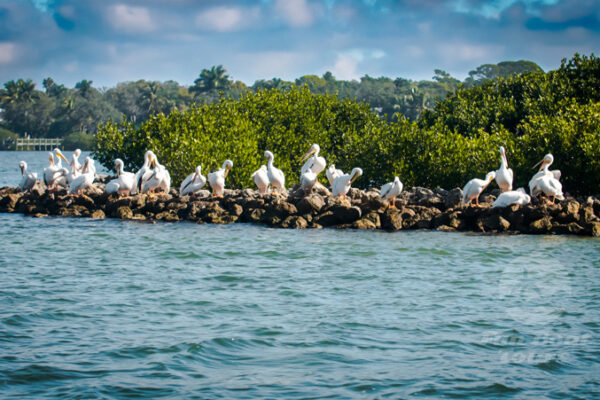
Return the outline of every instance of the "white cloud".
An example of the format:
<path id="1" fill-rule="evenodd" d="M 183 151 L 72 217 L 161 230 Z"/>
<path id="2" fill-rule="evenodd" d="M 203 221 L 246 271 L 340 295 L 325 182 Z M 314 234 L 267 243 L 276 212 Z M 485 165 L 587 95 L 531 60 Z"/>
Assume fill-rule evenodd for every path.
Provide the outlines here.
<path id="1" fill-rule="evenodd" d="M 0 42 L 0 65 L 12 63 L 16 58 L 16 45 L 11 42 Z"/>
<path id="2" fill-rule="evenodd" d="M 276 11 L 285 19 L 288 24 L 294 27 L 310 26 L 314 20 L 315 16 L 314 10 L 312 8 L 307 2 L 307 0 L 276 0 L 275 7 Z"/>
<path id="3" fill-rule="evenodd" d="M 443 58 L 449 63 L 465 61 L 472 62 L 477 62 L 482 61 L 489 62 L 490 57 L 491 58 L 495 59 L 502 55 L 502 48 L 498 46 L 475 45 L 464 43 L 447 43 L 439 45 L 439 52 Z"/>
<path id="4" fill-rule="evenodd" d="M 349 80 L 358 79 L 359 75 L 357 71 L 357 68 L 359 61 L 357 58 L 350 54 L 338 53 L 336 61 L 334 65 L 331 69 L 332 74 L 339 80 Z"/>
<path id="5" fill-rule="evenodd" d="M 117 4 L 110 7 L 107 15 L 109 23 L 111 23 L 115 29 L 126 32 L 138 33 L 144 33 L 153 31 L 156 27 L 147 8 L 143 7 L 135 7 L 122 4 Z"/>
<path id="6" fill-rule="evenodd" d="M 286 79 L 292 79 L 298 77 L 305 68 L 312 56 L 301 52 L 283 51 L 262 51 L 264 52 L 243 53 L 236 57 L 236 61 L 243 69 L 243 74 L 252 76 L 256 79 L 268 79 L 275 77 Z"/>
<path id="7" fill-rule="evenodd" d="M 196 16 L 196 25 L 201 29 L 220 32 L 229 32 L 239 30 L 248 26 L 258 19 L 259 15 L 259 9 L 256 7 L 251 8 L 235 7 L 216 7 L 206 10 Z"/>

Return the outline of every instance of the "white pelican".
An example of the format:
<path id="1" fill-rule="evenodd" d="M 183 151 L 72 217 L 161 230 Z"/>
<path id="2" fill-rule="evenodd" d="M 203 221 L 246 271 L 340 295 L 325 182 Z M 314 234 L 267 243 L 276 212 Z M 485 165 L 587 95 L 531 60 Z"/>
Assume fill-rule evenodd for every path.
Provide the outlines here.
<path id="1" fill-rule="evenodd" d="M 386 200 L 392 199 L 392 203 L 390 204 L 390 208 L 395 208 L 395 201 L 396 197 L 402 192 L 403 186 L 397 175 L 393 182 L 389 182 L 382 186 L 380 194 L 380 200 L 388 199 Z"/>
<path id="2" fill-rule="evenodd" d="M 301 187 L 304 192 L 305 195 L 311 192 L 313 188 L 317 181 L 317 173 L 309 169 L 301 174 L 300 181 Z"/>
<path id="3" fill-rule="evenodd" d="M 92 186 L 94 179 L 95 175 L 95 171 L 94 160 L 89 157 L 86 157 L 82 170 L 82 174 L 77 177 L 70 183 L 68 193 L 69 195 L 74 193 L 77 194 L 81 194 L 84 189 Z M 69 172 L 65 168 L 64 171 Z"/>
<path id="4" fill-rule="evenodd" d="M 60 149 L 56 148 L 53 151 L 57 159 L 56 165 L 59 170 L 63 168 L 62 163 L 63 159 L 67 164 L 69 163 L 65 156 L 63 154 Z M 69 181 L 70 176 L 67 174 L 66 176 L 62 176 L 62 175 L 55 180 L 55 184 L 66 188 L 69 184 L 70 180 Z"/>
<path id="5" fill-rule="evenodd" d="M 475 178 L 469 181 L 465 186 L 463 190 L 463 194 L 462 203 L 463 205 L 467 204 L 471 205 L 472 200 L 476 200 L 476 205 L 479 206 L 479 202 L 478 200 L 479 196 L 495 177 L 496 173 L 494 172 L 489 172 L 486 176 L 486 180 Z"/>
<path id="6" fill-rule="evenodd" d="M 274 194 L 276 189 L 278 195 L 283 195 L 283 191 L 285 190 L 285 178 L 284 173 L 273 165 L 274 157 L 273 153 L 267 150 L 264 155 L 268 162 L 267 165 L 267 175 L 269 179 L 271 185 L 273 189 Z"/>
<path id="7" fill-rule="evenodd" d="M 124 171 L 124 164 L 121 159 L 117 158 L 114 162 L 117 173 L 117 178 L 112 180 L 108 182 L 105 189 L 108 194 L 116 193 L 129 195 L 132 191 L 135 186 L 135 174 L 131 172 Z"/>
<path id="8" fill-rule="evenodd" d="M 336 177 L 341 176 L 344 174 L 342 170 L 336 168 L 334 164 L 331 164 L 327 170 L 326 171 L 326 176 L 328 180 L 331 187 L 333 186 L 333 182 Z"/>
<path id="9" fill-rule="evenodd" d="M 254 181 L 257 186 L 259 194 L 267 194 L 269 187 L 269 179 L 267 173 L 267 168 L 265 165 L 261 165 L 261 167 L 253 173 L 251 177 L 252 177 Z"/>
<path id="10" fill-rule="evenodd" d="M 317 175 L 325 170 L 326 164 L 326 160 L 322 157 L 318 156 L 321 147 L 317 144 L 313 144 L 308 151 L 303 157 L 301 161 L 308 159 L 302 167 L 301 170 L 301 174 L 311 171 Z"/>
<path id="11" fill-rule="evenodd" d="M 553 161 L 553 156 L 549 154 L 544 157 L 540 162 L 542 165 L 542 176 L 535 179 L 533 183 L 534 191 L 545 194 L 554 203 L 555 199 L 564 200 L 562 189 L 562 185 L 556 177 L 555 171 L 549 171 L 549 167 Z M 539 173 L 534 176 L 540 175 Z M 531 181 L 530 183 L 530 189 L 531 187 Z"/>
<path id="12" fill-rule="evenodd" d="M 553 155 L 549 153 L 545 155 L 543 159 L 538 162 L 533 168 L 537 167 L 541 163 L 539 170 L 539 172 L 535 174 L 529 182 L 530 193 L 532 197 L 536 197 L 542 192 L 538 186 L 538 179 L 545 175 L 544 169 L 547 165 L 548 169 L 552 163 L 553 163 L 554 159 Z M 548 171 L 553 175 L 554 179 L 559 180 L 561 176 L 561 171 L 559 170 Z"/>
<path id="13" fill-rule="evenodd" d="M 216 171 L 212 172 L 208 174 L 208 181 L 213 191 L 213 197 L 223 197 L 223 193 L 225 185 L 225 179 L 229 171 L 233 166 L 233 162 L 230 160 L 226 160 L 223 164 L 221 168 Z"/>
<path id="14" fill-rule="evenodd" d="M 332 189 L 332 193 L 334 197 L 343 197 L 344 201 L 346 199 L 346 195 L 348 192 L 353 182 L 364 173 L 361 168 L 354 168 L 350 174 L 344 174 L 336 177 L 333 182 Z"/>
<path id="15" fill-rule="evenodd" d="M 35 184 L 37 180 L 37 172 L 27 172 L 27 163 L 24 161 L 20 161 L 19 166 L 21 170 L 22 177 L 19 186 L 22 191 L 26 191 L 31 189 Z"/>
<path id="16" fill-rule="evenodd" d="M 163 190 L 164 192 L 168 194 L 170 187 L 170 176 L 168 172 L 164 166 L 158 163 L 157 159 L 155 157 L 153 160 L 153 168 L 151 176 L 144 182 L 142 189 L 142 193 L 146 193 L 150 191 L 155 192 L 159 189 Z"/>
<path id="17" fill-rule="evenodd" d="M 60 172 L 62 168 L 61 158 L 65 159 L 57 148 L 58 152 L 59 162 L 55 164 L 54 157 L 54 153 L 49 152 L 49 159 L 50 165 L 43 170 L 43 174 L 44 182 L 49 190 L 52 191 L 56 190 L 57 179 L 63 178 L 63 176 Z"/>
<path id="18" fill-rule="evenodd" d="M 530 203 L 531 197 L 527 194 L 523 188 L 520 188 L 515 191 L 507 191 L 500 194 L 493 204 L 493 207 L 506 207 L 514 204 L 525 205 Z"/>
<path id="19" fill-rule="evenodd" d="M 135 177 L 135 186 L 131 194 L 141 193 L 145 182 L 152 176 L 153 172 L 150 167 L 156 155 L 149 149 L 144 155 L 144 164 L 136 174 Z"/>
<path id="20" fill-rule="evenodd" d="M 506 156 L 504 147 L 502 145 L 499 149 L 501 158 L 501 164 L 499 169 L 495 171 L 496 175 L 495 180 L 499 187 L 501 192 L 512 191 L 513 177 L 513 169 L 508 168 L 508 164 Z"/>
<path id="21" fill-rule="evenodd" d="M 72 179 L 76 177 L 81 174 L 82 168 L 81 164 L 79 163 L 78 158 L 81 154 L 81 150 L 80 149 L 76 149 L 73 154 L 71 162 L 69 163 L 70 169 L 70 176 Z"/>
<path id="22" fill-rule="evenodd" d="M 205 186 L 206 182 L 206 177 L 201 174 L 201 167 L 200 165 L 196 167 L 195 172 L 187 176 L 183 181 L 180 186 L 180 197 L 188 194 L 192 194 L 200 190 Z"/>

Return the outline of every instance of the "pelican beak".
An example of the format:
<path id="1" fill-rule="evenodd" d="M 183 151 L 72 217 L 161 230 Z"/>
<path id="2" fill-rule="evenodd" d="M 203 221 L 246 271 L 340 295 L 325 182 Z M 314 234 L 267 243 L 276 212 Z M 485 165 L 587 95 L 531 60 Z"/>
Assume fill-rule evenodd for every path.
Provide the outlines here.
<path id="1" fill-rule="evenodd" d="M 87 160 L 84 164 L 82 171 L 82 174 L 85 174 L 87 171 L 89 162 L 88 164 Z"/>
<path id="2" fill-rule="evenodd" d="M 54 165 L 54 158 L 51 156 L 49 156 L 49 160 L 51 165 Z"/>
<path id="3" fill-rule="evenodd" d="M 357 173 L 352 179 L 351 178 L 350 184 L 353 184 L 355 180 L 357 180 L 359 176 Z"/>
<path id="4" fill-rule="evenodd" d="M 22 176 L 24 175 L 24 170 L 23 166 L 20 166 L 20 168 Z"/>
<path id="5" fill-rule="evenodd" d="M 531 168 L 534 169 L 539 165 L 541 164 L 540 168 L 538 169 L 540 170 L 544 167 L 545 163 L 545 158 L 542 159 Z"/>
<path id="6" fill-rule="evenodd" d="M 197 171 L 194 175 L 193 179 L 191 180 L 194 181 L 199 177 L 199 175 Z"/>
<path id="7" fill-rule="evenodd" d="M 156 168 L 156 159 L 154 158 L 151 159 L 151 164 L 152 168 Z"/>
<path id="8" fill-rule="evenodd" d="M 59 158 L 60 158 L 68 164 L 69 163 L 68 161 L 60 151 L 58 154 L 57 154 Z"/>
<path id="9" fill-rule="evenodd" d="M 120 175 L 120 170 L 117 166 L 117 177 L 121 176 Z"/>
<path id="10" fill-rule="evenodd" d="M 224 178 L 226 178 L 230 169 L 229 166 L 226 166 L 225 172 L 224 174 Z"/>
<path id="11" fill-rule="evenodd" d="M 301 161 L 303 161 L 309 158 L 315 151 L 314 149 L 311 149 L 302 157 Z"/>

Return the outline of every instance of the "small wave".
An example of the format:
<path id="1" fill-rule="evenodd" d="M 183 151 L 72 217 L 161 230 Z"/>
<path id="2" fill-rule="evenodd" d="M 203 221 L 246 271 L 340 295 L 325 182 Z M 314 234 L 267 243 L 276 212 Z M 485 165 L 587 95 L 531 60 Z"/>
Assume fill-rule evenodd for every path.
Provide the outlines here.
<path id="1" fill-rule="evenodd" d="M 28 384 L 34 382 L 38 382 L 73 379 L 78 379 L 103 376 L 109 373 L 103 370 L 93 371 L 81 371 L 64 369 L 43 365 L 33 364 L 22 368 L 11 371 L 3 371 L 2 378 L 0 378 L 0 384 Z"/>
<path id="2" fill-rule="evenodd" d="M 568 364 L 562 362 L 555 358 L 552 359 L 544 362 L 542 362 L 534 365 L 536 367 L 543 370 L 551 372 L 555 372 L 567 367 L 568 367 Z"/>

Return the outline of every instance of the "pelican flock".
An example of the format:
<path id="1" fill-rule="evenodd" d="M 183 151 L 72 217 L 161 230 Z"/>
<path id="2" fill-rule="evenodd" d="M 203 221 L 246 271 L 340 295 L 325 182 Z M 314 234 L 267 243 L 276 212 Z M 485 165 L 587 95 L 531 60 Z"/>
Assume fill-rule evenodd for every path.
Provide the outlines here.
<path id="1" fill-rule="evenodd" d="M 473 178 L 462 189 L 461 205 L 466 206 L 479 205 L 479 195 L 495 180 L 501 192 L 493 203 L 493 207 L 506 207 L 514 204 L 525 205 L 530 203 L 533 198 L 543 195 L 547 202 L 554 203 L 556 199 L 563 200 L 564 196 L 560 180 L 561 174 L 560 170 L 549 170 L 555 159 L 552 154 L 547 154 L 533 167 L 538 169 L 529 182 L 530 195 L 522 188 L 512 191 L 514 174 L 508 166 L 505 148 L 501 146 L 499 150 L 500 156 L 500 166 L 498 170 L 487 173 L 485 179 Z M 170 174 L 164 165 L 160 164 L 154 151 L 149 150 L 144 153 L 143 165 L 136 173 L 124 171 L 124 162 L 120 159 L 115 159 L 116 178 L 106 184 L 105 191 L 110 194 L 116 193 L 120 196 L 128 196 L 143 193 L 153 194 L 158 192 L 169 193 L 171 185 Z M 80 195 L 85 189 L 93 186 L 96 172 L 93 158 L 87 157 L 82 167 L 78 161 L 82 150 L 75 150 L 69 163 L 60 149 L 56 148 L 48 154 L 49 165 L 43 170 L 43 180 L 49 192 L 56 191 L 58 186 L 66 187 L 69 195 Z M 327 165 L 325 158 L 319 155 L 320 149 L 319 144 L 313 144 L 300 160 L 303 164 L 300 170 L 300 189 L 306 197 L 319 182 L 319 174 L 324 171 L 331 188 L 333 197 L 345 201 L 352 185 L 364 172 L 358 167 L 353 168 L 350 174 L 346 174 L 333 164 Z M 183 196 L 196 193 L 203 189 L 208 181 L 214 197 L 223 197 L 226 177 L 233 166 L 233 161 L 228 159 L 223 163 L 222 167 L 204 176 L 200 165 L 184 179 L 179 188 L 179 195 Z M 268 165 L 262 165 L 251 176 L 258 189 L 258 194 L 283 196 L 285 192 L 285 176 L 282 170 L 274 166 L 274 153 L 268 150 L 263 153 Z M 395 200 L 403 190 L 403 185 L 397 175 L 392 182 L 387 183 L 381 187 L 379 196 L 381 200 L 388 202 L 390 208 L 396 208 Z M 32 190 L 38 179 L 37 173 L 28 171 L 26 161 L 19 161 L 21 176 L 19 187 L 22 191 Z M 69 168 L 63 167 L 62 161 L 66 162 Z"/>

